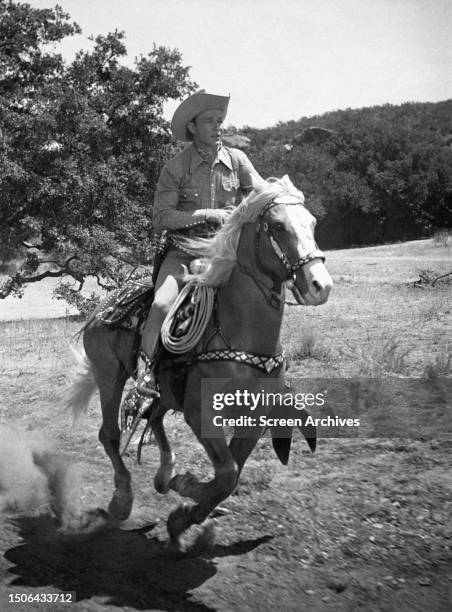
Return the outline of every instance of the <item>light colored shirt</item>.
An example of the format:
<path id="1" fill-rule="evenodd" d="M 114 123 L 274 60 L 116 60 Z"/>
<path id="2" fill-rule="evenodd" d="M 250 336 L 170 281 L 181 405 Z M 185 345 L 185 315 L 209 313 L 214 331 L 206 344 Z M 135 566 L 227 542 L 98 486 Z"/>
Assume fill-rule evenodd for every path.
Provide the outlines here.
<path id="1" fill-rule="evenodd" d="M 243 194 L 251 191 L 262 179 L 255 169 L 246 155 L 240 150 L 222 146 L 218 150 L 212 164 L 204 160 L 192 144 L 163 166 L 155 193 L 153 217 L 154 226 L 157 231 L 168 230 L 176 230 L 200 224 L 205 221 L 205 210 L 211 208 L 222 208 L 238 205 Z"/>

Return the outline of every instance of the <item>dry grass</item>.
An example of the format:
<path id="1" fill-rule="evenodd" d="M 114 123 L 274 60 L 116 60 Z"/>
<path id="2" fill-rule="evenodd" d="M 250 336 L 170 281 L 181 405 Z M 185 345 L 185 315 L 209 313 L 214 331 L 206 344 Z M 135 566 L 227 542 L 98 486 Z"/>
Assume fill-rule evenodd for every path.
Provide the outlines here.
<path id="1" fill-rule="evenodd" d="M 433 267 L 440 272 L 449 268 L 451 247 L 438 248 L 433 241 L 418 241 L 405 244 L 332 252 L 327 255 L 327 264 L 336 283 L 329 302 L 318 308 L 309 307 L 287 308 L 283 330 L 283 345 L 290 358 L 290 376 L 334 378 L 395 376 L 436 378 L 450 375 L 451 365 L 450 339 L 452 335 L 451 287 L 437 285 L 420 291 L 408 283 L 420 269 Z M 15 415 L 29 414 L 29 404 L 44 402 L 50 405 L 49 418 L 57 411 L 59 397 L 70 379 L 73 363 L 68 341 L 81 324 L 68 319 L 44 319 L 4 322 L 0 324 L 1 341 L 0 348 L 0 387 L 3 404 L 0 410 L 0 418 L 13 409 Z M 26 417 L 32 421 L 40 417 L 35 414 Z"/>
<path id="2" fill-rule="evenodd" d="M 451 287 L 438 285 L 419 291 L 410 284 L 420 268 L 447 271 L 450 265 L 451 247 L 437 247 L 432 239 L 397 245 L 331 252 L 327 254 L 327 264 L 335 281 L 330 301 L 322 307 L 286 308 L 283 332 L 283 345 L 291 360 L 291 375 L 335 377 L 398 375 L 435 377 L 450 374 L 450 340 L 452 336 Z M 20 410 L 21 398 L 26 401 L 30 394 L 54 401 L 63 385 L 70 377 L 73 361 L 68 345 L 71 337 L 81 324 L 67 319 L 45 319 L 1 322 L 0 369 L 2 376 L 3 398 L 14 396 L 15 409 Z M 37 301 L 31 314 L 44 310 Z"/>
<path id="3" fill-rule="evenodd" d="M 431 383 L 451 374 L 451 347 L 452 327 L 450 286 L 436 286 L 420 291 L 407 283 L 421 266 L 428 268 L 435 259 L 435 269 L 445 269 L 450 261 L 438 262 L 438 250 L 430 240 L 419 243 L 330 253 L 326 261 L 336 283 L 329 302 L 320 308 L 307 307 L 287 308 L 283 329 L 283 345 L 290 358 L 289 375 L 293 378 L 325 378 L 332 379 L 392 377 L 399 378 L 423 377 Z M 19 419 L 25 426 L 45 428 L 57 419 L 64 430 L 68 430 L 70 419 L 59 411 L 60 399 L 71 378 L 74 362 L 68 343 L 81 324 L 66 318 L 60 319 L 13 321 L 0 323 L 1 342 L 0 347 L 0 420 Z M 80 443 L 88 449 L 96 438 L 99 424 L 98 398 L 94 398 Z M 185 425 L 176 419 L 172 425 L 178 440 L 193 458 Z M 198 467 L 204 470 L 209 466 L 203 460 Z M 99 461 L 103 457 L 99 448 Z"/>
<path id="4" fill-rule="evenodd" d="M 27 427 L 32 427 L 35 422 L 44 425 L 41 419 L 44 418 L 44 422 L 57 416 L 59 397 L 68 384 L 73 366 L 73 358 L 69 348 L 70 338 L 81 324 L 68 319 L 50 319 L 6 322 L 0 323 L 0 332 L 2 339 L 0 347 L 0 396 L 2 400 L 0 404 L 0 419 L 5 418 L 8 422 L 11 417 L 25 419 Z M 35 411 L 32 406 L 40 406 Z M 49 407 L 43 411 L 43 405 Z"/>
<path id="5" fill-rule="evenodd" d="M 413 348 L 402 348 L 400 342 L 396 337 L 388 338 L 377 338 L 373 339 L 368 337 L 364 346 L 351 345 L 349 344 L 340 350 L 340 355 L 346 359 L 354 360 L 357 364 L 359 376 L 366 378 L 380 378 L 390 374 L 408 375 L 409 371 L 409 367 L 407 361 L 408 356 L 412 352 Z"/>
<path id="6" fill-rule="evenodd" d="M 318 308 L 307 307 L 286 309 L 283 337 L 285 349 L 296 359 L 291 368 L 295 373 L 305 376 L 346 377 L 390 373 L 408 376 L 422 376 L 428 363 L 434 363 L 438 355 L 446 350 L 452 334 L 451 286 L 437 285 L 420 290 L 411 284 L 419 277 L 419 269 L 433 268 L 440 273 L 450 270 L 452 247 L 435 247 L 433 239 L 402 244 L 331 252 L 327 254 L 327 264 L 335 283 L 329 302 Z M 328 361 L 314 354 L 317 346 L 327 351 Z M 309 330 L 305 342 L 299 329 Z"/>
<path id="7" fill-rule="evenodd" d="M 330 361 L 331 355 L 331 350 L 320 342 L 316 336 L 314 330 L 308 329 L 302 329 L 297 340 L 297 344 L 289 351 L 288 356 L 289 360 L 297 362 L 308 358 L 326 362 Z"/>
<path id="8" fill-rule="evenodd" d="M 435 246 L 440 247 L 447 247 L 451 245 L 452 239 L 452 232 L 445 228 L 444 229 L 440 229 L 435 232 L 433 238 L 433 242 Z"/>
<path id="9" fill-rule="evenodd" d="M 443 348 L 440 352 L 436 354 L 434 358 L 426 363 L 425 369 L 423 375 L 427 380 L 434 381 L 442 377 L 448 377 L 452 376 L 452 346 L 448 346 L 447 348 Z"/>

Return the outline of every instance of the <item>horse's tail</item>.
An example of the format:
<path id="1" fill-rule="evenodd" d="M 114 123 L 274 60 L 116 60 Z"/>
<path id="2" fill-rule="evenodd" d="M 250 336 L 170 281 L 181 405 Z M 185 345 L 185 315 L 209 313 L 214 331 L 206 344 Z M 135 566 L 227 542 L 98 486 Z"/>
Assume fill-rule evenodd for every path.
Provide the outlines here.
<path id="1" fill-rule="evenodd" d="M 79 419 L 82 413 L 86 411 L 88 405 L 91 397 L 97 389 L 97 384 L 95 380 L 92 365 L 84 350 L 80 350 L 72 349 L 77 361 L 77 365 L 75 373 L 75 378 L 68 390 L 64 398 L 63 403 L 64 408 L 72 411 L 75 422 Z"/>
<path id="2" fill-rule="evenodd" d="M 72 342 L 73 341 L 79 342 L 80 338 L 84 332 L 96 317 L 101 308 L 102 305 L 105 300 L 102 300 L 101 302 L 94 310 L 89 316 L 85 323 L 83 325 L 71 338 Z M 78 360 L 79 358 L 76 354 L 76 359 Z"/>

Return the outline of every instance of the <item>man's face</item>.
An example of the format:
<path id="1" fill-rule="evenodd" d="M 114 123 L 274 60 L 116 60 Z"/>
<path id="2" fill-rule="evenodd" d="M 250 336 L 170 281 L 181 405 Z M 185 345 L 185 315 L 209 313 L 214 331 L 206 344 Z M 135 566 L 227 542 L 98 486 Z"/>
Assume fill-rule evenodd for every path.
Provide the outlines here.
<path id="1" fill-rule="evenodd" d="M 222 126 L 225 117 L 223 111 L 218 109 L 204 111 L 197 115 L 193 121 L 189 123 L 189 129 L 192 133 L 194 143 L 199 146 L 209 148 L 215 148 L 221 140 Z"/>

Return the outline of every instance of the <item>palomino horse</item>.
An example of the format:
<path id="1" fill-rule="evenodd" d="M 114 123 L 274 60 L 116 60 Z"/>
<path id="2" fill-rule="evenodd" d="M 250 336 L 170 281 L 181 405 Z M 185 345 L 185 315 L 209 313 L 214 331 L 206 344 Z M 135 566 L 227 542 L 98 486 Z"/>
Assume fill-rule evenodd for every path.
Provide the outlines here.
<path id="1" fill-rule="evenodd" d="M 280 340 L 287 280 L 299 304 L 316 306 L 326 302 L 332 286 L 332 280 L 324 264 L 324 257 L 314 240 L 315 219 L 303 205 L 304 197 L 285 176 L 282 180 L 271 179 L 249 195 L 232 213 L 222 228 L 214 238 L 202 241 L 187 240 L 185 246 L 208 257 L 208 267 L 198 275 L 200 281 L 217 289 L 217 306 L 197 349 L 185 357 L 183 386 L 176 391 L 175 371 L 180 373 L 181 365 L 169 354 L 163 355 L 157 368 L 161 397 L 158 409 L 153 406 L 151 426 L 160 450 L 161 463 L 154 480 L 156 491 L 164 493 L 171 489 L 196 502 L 179 506 L 169 515 L 167 526 L 171 541 L 177 545 L 183 532 L 194 524 L 201 524 L 219 503 L 229 496 L 237 484 L 242 468 L 266 427 L 257 427 L 246 437 L 234 435 L 228 444 L 223 431 L 211 437 L 202 431 L 201 398 L 201 379 L 247 379 L 251 382 L 268 377 L 284 384 L 284 361 Z M 133 500 L 130 475 L 120 455 L 120 434 L 118 416 L 122 393 L 126 380 L 136 371 L 137 333 L 119 328 L 108 328 L 93 316 L 84 329 L 85 368 L 74 383 L 68 404 L 72 406 L 75 416 L 79 415 L 97 386 L 99 388 L 103 420 L 99 437 L 113 465 L 115 489 L 109 508 L 110 513 L 121 521 L 130 515 Z M 183 410 L 185 419 L 210 457 L 214 470 L 214 479 L 202 483 L 190 472 L 180 476 L 175 473 L 175 460 L 163 427 L 163 417 L 169 409 Z"/>

